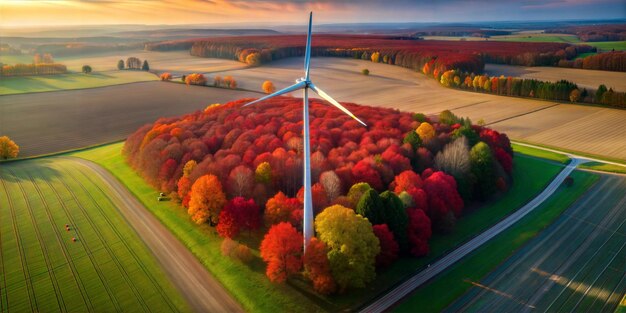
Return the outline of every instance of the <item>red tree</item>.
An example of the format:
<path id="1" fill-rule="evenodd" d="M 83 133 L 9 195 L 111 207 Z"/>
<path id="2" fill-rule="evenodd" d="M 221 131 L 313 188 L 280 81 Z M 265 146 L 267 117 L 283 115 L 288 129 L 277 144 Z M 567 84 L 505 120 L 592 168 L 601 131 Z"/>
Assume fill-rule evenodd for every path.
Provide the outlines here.
<path id="1" fill-rule="evenodd" d="M 263 259 L 267 264 L 266 274 L 271 282 L 284 282 L 289 275 L 296 273 L 302 268 L 302 258 L 301 258 L 303 243 L 303 237 L 290 223 L 282 222 L 271 227 L 269 231 L 265 236 L 261 244 L 260 252 Z"/>
<path id="2" fill-rule="evenodd" d="M 423 256 L 429 254 L 429 248 L 428 241 L 432 235 L 431 224 L 430 220 L 423 210 L 417 209 L 408 209 L 407 212 L 409 219 L 408 236 L 411 248 L 410 249 L 411 254 L 415 256 Z"/>
<path id="3" fill-rule="evenodd" d="M 293 212 L 297 210 L 302 209 L 302 204 L 298 199 L 294 198 L 288 198 L 283 192 L 278 192 L 274 197 L 270 198 L 267 202 L 264 216 L 266 224 L 269 225 L 278 224 L 276 223 L 290 221 L 292 217 Z"/>
<path id="4" fill-rule="evenodd" d="M 331 274 L 330 266 L 327 254 L 328 253 L 325 243 L 314 237 L 310 241 L 305 254 L 304 253 L 303 261 L 305 270 L 309 278 L 313 282 L 314 288 L 319 294 L 328 294 L 333 293 L 336 289 L 336 284 Z"/>
<path id="5" fill-rule="evenodd" d="M 352 169 L 352 174 L 354 178 L 354 182 L 365 182 L 369 184 L 373 188 L 379 191 L 383 190 L 383 183 L 380 175 L 374 168 L 372 160 L 364 159 L 355 164 L 355 165 Z"/>
<path id="6" fill-rule="evenodd" d="M 260 210 L 259 208 L 252 199 L 246 200 L 242 197 L 237 197 L 228 201 L 220 213 L 219 222 L 217 229 L 220 236 L 224 237 L 233 238 L 242 230 L 254 230 L 260 228 Z"/>
<path id="7" fill-rule="evenodd" d="M 380 252 L 376 258 L 376 262 L 377 266 L 381 267 L 385 267 L 393 263 L 398 257 L 399 247 L 396 241 L 395 241 L 393 233 L 391 232 L 386 224 L 373 225 L 373 230 L 374 234 L 378 237 L 380 244 Z"/>

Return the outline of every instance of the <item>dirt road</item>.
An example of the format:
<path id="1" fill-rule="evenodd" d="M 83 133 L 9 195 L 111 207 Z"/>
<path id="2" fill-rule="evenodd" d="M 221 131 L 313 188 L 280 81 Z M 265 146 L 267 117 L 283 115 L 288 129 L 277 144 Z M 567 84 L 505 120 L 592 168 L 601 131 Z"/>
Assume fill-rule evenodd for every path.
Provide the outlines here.
<path id="1" fill-rule="evenodd" d="M 86 160 L 70 157 L 64 157 L 80 164 L 90 169 L 103 180 L 113 192 L 110 196 L 118 205 L 118 209 L 154 254 L 168 276 L 195 312 L 244 312 L 241 307 L 222 286 L 205 268 L 189 250 L 155 217 L 111 174 L 96 164 Z"/>

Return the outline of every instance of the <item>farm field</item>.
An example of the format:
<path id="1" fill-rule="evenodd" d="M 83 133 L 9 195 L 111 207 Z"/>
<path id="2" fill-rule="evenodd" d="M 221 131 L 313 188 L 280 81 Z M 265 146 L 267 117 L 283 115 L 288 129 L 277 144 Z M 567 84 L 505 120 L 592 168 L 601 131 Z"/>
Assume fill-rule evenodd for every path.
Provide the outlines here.
<path id="1" fill-rule="evenodd" d="M 584 43 L 595 47 L 601 50 L 602 51 L 612 51 L 610 50 L 622 51 L 626 50 L 626 41 L 615 41 L 611 42 L 588 42 Z"/>
<path id="2" fill-rule="evenodd" d="M 154 81 L 159 79 L 154 74 L 143 71 L 116 71 L 98 72 L 93 72 L 89 74 L 79 73 L 73 73 L 57 75 L 28 76 L 16 77 L 5 77 L 0 79 L 0 95 L 5 95 L 42 92 L 64 90 L 80 89 L 100 87 L 130 83 L 148 81 Z"/>
<path id="3" fill-rule="evenodd" d="M 626 275 L 624 271 L 626 256 L 624 236 L 626 215 L 626 196 L 624 192 L 626 185 L 626 178 L 619 176 L 603 175 L 597 186 L 573 205 L 552 225 L 531 241 L 486 277 L 479 282 L 479 287 L 474 287 L 447 309 L 452 312 L 465 311 L 504 310 L 523 310 L 528 308 L 543 311 L 570 311 L 611 312 L 616 309 L 626 290 Z"/>
<path id="4" fill-rule="evenodd" d="M 625 74 L 622 72 L 617 72 L 594 70 L 551 67 L 529 67 L 494 64 L 485 64 L 485 72 L 490 75 L 495 76 L 503 75 L 508 76 L 542 80 L 555 82 L 564 79 L 574 82 L 580 87 L 596 90 L 600 84 L 605 84 L 608 88 L 612 88 L 616 91 L 626 91 L 626 85 Z"/>
<path id="5" fill-rule="evenodd" d="M 525 32 L 523 33 L 516 33 L 509 35 L 501 35 L 491 36 L 490 38 L 474 37 L 448 36 L 424 36 L 424 40 L 455 40 L 478 41 L 499 41 L 522 42 L 547 42 L 570 43 L 582 43 L 575 35 L 569 34 L 561 34 L 537 33 L 535 32 L 531 33 Z"/>
<path id="6" fill-rule="evenodd" d="M 20 156 L 30 156 L 68 150 L 123 139 L 145 123 L 152 122 L 160 117 L 182 114 L 205 108 L 208 104 L 219 103 L 245 97 L 258 97 L 259 94 L 215 88 L 208 88 L 161 82 L 144 82 L 138 83 L 92 89 L 16 95 L 0 96 L 0 109 L 1 115 L 0 132 L 4 135 L 10 136 L 21 148 Z"/>
<path id="7" fill-rule="evenodd" d="M 579 168 L 583 169 L 587 169 L 600 171 L 611 172 L 615 173 L 626 174 L 626 167 L 617 165 L 598 162 L 590 162 L 579 165 Z"/>
<path id="8" fill-rule="evenodd" d="M 108 197 L 109 190 L 102 182 L 93 178 L 90 172 L 70 161 L 55 158 L 3 163 L 0 173 L 0 259 L 0 312 L 47 312 L 56 311 L 79 312 L 148 311 L 156 307 L 165 312 L 184 312 L 190 310 L 158 264 L 152 254 L 118 211 L 115 205 Z M 70 230 L 66 231 L 65 224 L 69 224 Z"/>
<path id="9" fill-rule="evenodd" d="M 117 62 L 121 59 L 125 61 L 128 57 L 136 57 L 142 60 L 148 60 L 151 71 L 162 72 L 169 72 L 176 75 L 194 72 L 206 73 L 245 68 L 247 65 L 243 63 L 231 60 L 219 59 L 203 58 L 191 56 L 188 51 L 174 51 L 162 52 L 138 50 L 129 50 L 131 51 L 110 52 L 98 54 L 88 54 L 83 56 L 63 57 L 56 58 L 57 62 L 67 65 L 69 70 L 80 71 L 83 65 L 88 64 L 96 71 L 108 71 L 117 69 Z"/>
<path id="10" fill-rule="evenodd" d="M 94 161 L 109 170 L 123 183 L 174 233 L 183 241 L 212 273 L 241 301 L 245 308 L 254 308 L 263 312 L 277 309 L 276 304 L 290 308 L 297 302 L 300 306 L 297 310 L 326 310 L 335 311 L 352 307 L 364 303 L 385 290 L 407 275 L 424 266 L 443 253 L 494 223 L 531 199 L 557 174 L 562 166 L 520 154 L 515 157 L 514 175 L 516 182 L 508 193 L 459 220 L 456 231 L 452 235 L 434 237 L 431 243 L 431 254 L 428 258 L 414 259 L 409 258 L 398 261 L 390 268 L 382 272 L 371 286 L 376 286 L 374 290 L 358 290 L 343 297 L 326 298 L 304 292 L 300 293 L 288 286 L 273 285 L 266 280 L 264 274 L 264 265 L 255 261 L 251 268 L 224 259 L 219 252 L 220 241 L 213 229 L 207 226 L 199 227 L 190 222 L 187 213 L 176 204 L 167 202 L 159 202 L 154 198 L 155 190 L 151 187 L 129 167 L 120 154 L 122 143 L 114 144 L 79 152 L 72 155 Z M 295 280 L 296 286 L 300 286 L 299 281 Z M 265 296 L 258 297 L 258 292 Z M 277 300 L 279 293 L 282 300 Z M 305 295 L 311 299 L 304 299 Z M 301 282 L 303 289 L 305 283 Z"/>
<path id="11" fill-rule="evenodd" d="M 588 190 L 598 179 L 597 175 L 581 171 L 573 171 L 572 176 L 576 182 L 572 188 L 560 187 L 549 199 L 520 221 L 475 251 L 470 255 L 454 265 L 435 279 L 419 288 L 392 310 L 396 312 L 412 312 L 418 308 L 422 312 L 439 312 L 445 309 L 458 297 L 462 295 L 473 286 L 473 282 L 478 281 L 509 257 L 512 252 L 521 247 L 557 219 L 565 210 Z"/>

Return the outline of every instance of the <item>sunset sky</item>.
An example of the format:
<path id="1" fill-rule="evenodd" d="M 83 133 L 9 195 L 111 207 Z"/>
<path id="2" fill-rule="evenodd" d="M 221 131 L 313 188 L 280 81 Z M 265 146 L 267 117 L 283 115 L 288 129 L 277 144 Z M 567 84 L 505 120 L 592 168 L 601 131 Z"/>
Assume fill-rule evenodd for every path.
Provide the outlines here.
<path id="1" fill-rule="evenodd" d="M 53 0 L 47 1 L 25 0 L 0 0 L 0 26 L 103 24 L 216 24 L 249 22 L 254 23 L 283 24 L 301 23 L 305 11 L 314 10 L 318 23 L 385 22 L 455 22 L 488 21 L 492 20 L 505 21 L 560 19 L 589 19 L 626 18 L 626 2 L 622 0 L 521 0 L 517 1 L 501 0 L 451 0 L 445 1 L 427 0 L 423 1 L 415 0 L 323 0 L 315 1 L 293 0 L 145 0 Z"/>

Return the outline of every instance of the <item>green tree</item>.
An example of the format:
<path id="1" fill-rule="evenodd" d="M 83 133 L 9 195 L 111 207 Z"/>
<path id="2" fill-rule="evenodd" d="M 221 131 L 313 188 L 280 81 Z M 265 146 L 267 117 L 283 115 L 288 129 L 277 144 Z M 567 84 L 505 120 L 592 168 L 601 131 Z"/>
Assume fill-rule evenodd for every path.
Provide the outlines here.
<path id="1" fill-rule="evenodd" d="M 83 65 L 82 68 L 82 72 L 85 73 L 91 73 L 92 71 L 92 70 L 91 66 L 87 65 Z"/>
<path id="2" fill-rule="evenodd" d="M 373 189 L 368 189 L 363 195 L 358 202 L 356 209 L 356 213 L 362 216 L 367 218 L 373 225 L 382 224 L 385 220 L 383 203 L 377 192 Z"/>
<path id="3" fill-rule="evenodd" d="M 149 71 L 150 69 L 149 65 L 147 60 L 144 60 L 144 61 L 141 68 L 144 71 Z"/>
<path id="4" fill-rule="evenodd" d="M 360 182 L 353 185 L 349 190 L 347 196 L 355 209 L 360 199 L 366 191 L 372 189 L 370 185 L 369 184 L 364 182 Z"/>
<path id="5" fill-rule="evenodd" d="M 124 68 L 124 62 L 123 60 L 119 60 L 117 64 L 118 71 L 119 70 L 123 70 Z"/>
<path id="6" fill-rule="evenodd" d="M 600 102 L 604 93 L 607 92 L 607 87 L 603 84 L 601 84 L 596 91 L 595 96 L 595 100 L 598 104 Z"/>
<path id="7" fill-rule="evenodd" d="M 327 208 L 315 218 L 315 225 L 319 239 L 325 243 L 328 249 L 328 258 L 333 276 L 342 293 L 349 287 L 362 288 L 375 278 L 375 259 L 380 251 L 380 244 L 372 229 L 371 223 L 366 219 L 358 215 L 351 209 L 338 205 L 334 205 Z"/>
<path id="8" fill-rule="evenodd" d="M 403 143 L 408 143 L 414 148 L 412 149 L 417 149 L 421 145 L 422 141 L 419 135 L 414 131 L 409 131 L 405 136 L 403 140 Z"/>
<path id="9" fill-rule="evenodd" d="M 366 76 L 368 76 L 370 73 L 371 72 L 367 69 L 362 69 L 361 73 Z"/>
<path id="10" fill-rule="evenodd" d="M 380 196 L 384 209 L 385 215 L 385 223 L 393 233 L 396 240 L 402 251 L 408 251 L 409 246 L 407 234 L 408 218 L 403 202 L 396 194 L 390 191 L 384 191 Z M 408 195 L 405 191 L 404 193 Z"/>
<path id="11" fill-rule="evenodd" d="M 478 194 L 482 199 L 485 199 L 495 192 L 496 188 L 495 183 L 494 159 L 491 150 L 487 144 L 483 142 L 480 142 L 474 145 L 470 151 L 470 157 L 472 168 L 472 172 L 477 182 Z"/>

